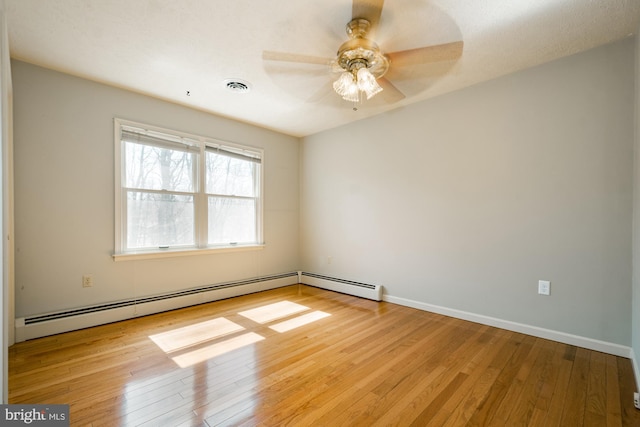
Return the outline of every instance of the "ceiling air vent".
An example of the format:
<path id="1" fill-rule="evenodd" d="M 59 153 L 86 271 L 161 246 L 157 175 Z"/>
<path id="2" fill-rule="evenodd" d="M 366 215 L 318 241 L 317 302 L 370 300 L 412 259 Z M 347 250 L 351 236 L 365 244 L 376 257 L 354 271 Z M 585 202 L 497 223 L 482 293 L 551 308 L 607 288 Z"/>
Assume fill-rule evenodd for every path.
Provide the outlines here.
<path id="1" fill-rule="evenodd" d="M 238 93 L 246 93 L 250 91 L 250 83 L 239 79 L 228 79 L 224 81 L 226 86 L 230 91 Z"/>

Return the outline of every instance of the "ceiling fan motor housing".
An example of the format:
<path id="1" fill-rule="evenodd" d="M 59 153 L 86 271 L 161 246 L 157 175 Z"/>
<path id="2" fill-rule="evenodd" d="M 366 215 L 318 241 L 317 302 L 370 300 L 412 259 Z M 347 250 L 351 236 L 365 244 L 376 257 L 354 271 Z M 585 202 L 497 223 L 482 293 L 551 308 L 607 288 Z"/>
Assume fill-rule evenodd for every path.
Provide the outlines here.
<path id="1" fill-rule="evenodd" d="M 355 72 L 362 67 L 366 67 L 376 79 L 382 77 L 387 71 L 389 67 L 389 61 L 384 54 L 381 53 L 379 48 L 376 43 L 370 40 L 365 37 L 370 27 L 369 21 L 362 19 L 354 19 L 347 24 L 346 31 L 350 39 L 341 45 L 337 53 L 337 62 L 340 67 L 346 71 Z"/>

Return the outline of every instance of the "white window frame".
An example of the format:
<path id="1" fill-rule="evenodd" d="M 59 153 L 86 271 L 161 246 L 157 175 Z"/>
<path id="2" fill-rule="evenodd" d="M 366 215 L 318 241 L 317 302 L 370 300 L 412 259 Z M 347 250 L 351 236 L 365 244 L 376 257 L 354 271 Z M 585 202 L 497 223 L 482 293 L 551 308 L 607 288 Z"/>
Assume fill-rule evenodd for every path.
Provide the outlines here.
<path id="1" fill-rule="evenodd" d="M 163 128 L 122 119 L 114 117 L 115 224 L 115 249 L 113 255 L 115 261 L 195 255 L 221 252 L 255 250 L 264 248 L 263 233 L 264 151 L 258 148 Z M 195 244 L 191 246 L 171 248 L 156 248 L 141 250 L 129 250 L 125 249 L 126 239 L 126 225 L 127 217 L 125 197 L 128 191 L 123 187 L 124 171 L 124 154 L 122 148 L 122 127 L 138 129 L 150 134 L 157 134 L 186 142 L 190 145 L 198 147 L 198 162 L 195 173 L 194 206 Z M 236 153 L 245 153 L 249 156 L 260 159 L 259 171 L 257 175 L 259 182 L 256 186 L 256 242 L 245 244 L 208 245 L 208 217 L 207 213 L 208 197 L 206 190 L 206 170 L 205 165 L 207 148 L 218 148 Z"/>

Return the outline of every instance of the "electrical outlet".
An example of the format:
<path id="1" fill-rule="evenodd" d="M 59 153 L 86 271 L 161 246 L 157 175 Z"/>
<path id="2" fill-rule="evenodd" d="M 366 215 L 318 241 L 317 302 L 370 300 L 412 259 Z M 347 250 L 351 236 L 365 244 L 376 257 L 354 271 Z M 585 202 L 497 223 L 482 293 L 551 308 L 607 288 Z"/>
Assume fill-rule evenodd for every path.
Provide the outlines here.
<path id="1" fill-rule="evenodd" d="M 82 280 L 82 286 L 85 287 L 92 287 L 93 285 L 93 276 L 91 275 L 83 275 Z"/>
<path id="2" fill-rule="evenodd" d="M 538 294 L 543 295 L 550 295 L 550 281 L 540 280 L 539 279 L 538 286 Z"/>
<path id="3" fill-rule="evenodd" d="M 635 392 L 634 395 L 634 406 L 638 409 L 640 409 L 640 394 L 637 392 Z"/>

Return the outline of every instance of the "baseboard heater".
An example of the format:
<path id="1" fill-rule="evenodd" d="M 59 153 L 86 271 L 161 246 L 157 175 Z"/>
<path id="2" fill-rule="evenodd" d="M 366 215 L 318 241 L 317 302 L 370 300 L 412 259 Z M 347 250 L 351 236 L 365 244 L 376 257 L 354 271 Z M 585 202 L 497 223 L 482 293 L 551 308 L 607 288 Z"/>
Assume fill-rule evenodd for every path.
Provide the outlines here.
<path id="1" fill-rule="evenodd" d="M 21 318 L 16 318 L 16 341 L 19 342 L 31 339 L 109 323 L 204 303 L 291 285 L 298 283 L 299 275 L 296 271 L 282 274 L 234 281 L 153 296 L 137 298 L 99 305 Z"/>
<path id="2" fill-rule="evenodd" d="M 300 280 L 299 278 L 300 283 L 329 290 L 356 296 L 377 301 L 382 301 L 382 286 L 369 284 L 331 277 L 305 272 L 299 272 Z"/>

